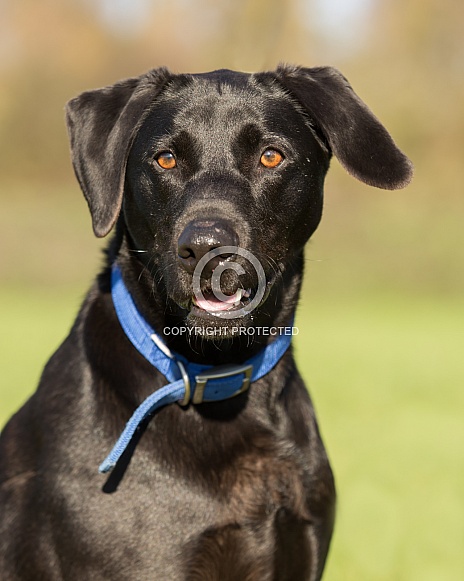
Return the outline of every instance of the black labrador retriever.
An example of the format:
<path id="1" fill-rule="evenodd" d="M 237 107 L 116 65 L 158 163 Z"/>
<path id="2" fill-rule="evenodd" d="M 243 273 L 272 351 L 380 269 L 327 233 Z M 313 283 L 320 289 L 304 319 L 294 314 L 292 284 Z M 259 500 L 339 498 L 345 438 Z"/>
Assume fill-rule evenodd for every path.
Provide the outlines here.
<path id="1" fill-rule="evenodd" d="M 1 437 L 0 458 L 1 521 L 0 574 L 2 581 L 108 580 L 299 581 L 321 579 L 334 523 L 334 482 L 308 393 L 297 370 L 289 343 L 303 272 L 303 248 L 321 219 L 324 180 L 332 154 L 357 178 L 373 186 L 390 189 L 406 186 L 412 174 L 411 163 L 336 69 L 281 66 L 274 72 L 250 74 L 222 70 L 204 74 L 173 75 L 164 68 L 77 96 L 66 107 L 74 169 L 91 211 L 95 235 L 103 237 L 115 227 L 105 266 L 85 300 L 68 337 L 46 365 L 38 390 L 7 425 Z"/>

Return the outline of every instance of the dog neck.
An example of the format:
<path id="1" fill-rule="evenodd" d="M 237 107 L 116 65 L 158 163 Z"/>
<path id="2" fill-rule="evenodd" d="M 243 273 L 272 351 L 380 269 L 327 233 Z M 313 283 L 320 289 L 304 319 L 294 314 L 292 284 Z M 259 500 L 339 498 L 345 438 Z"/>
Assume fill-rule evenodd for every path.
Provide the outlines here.
<path id="1" fill-rule="evenodd" d="M 158 408 L 177 402 L 182 406 L 197 405 L 206 402 L 219 402 L 243 395 L 248 391 L 250 384 L 263 378 L 275 368 L 290 346 L 293 327 L 282 328 L 275 340 L 256 355 L 247 359 L 244 365 L 235 365 L 210 366 L 193 363 L 177 353 L 172 352 L 157 333 L 140 314 L 125 284 L 118 264 L 114 264 L 111 273 L 111 296 L 118 320 L 127 338 L 142 356 L 165 377 L 167 384 L 150 394 L 136 409 L 112 450 L 100 467 L 100 472 L 108 472 L 113 468 L 126 450 L 134 435 Z"/>

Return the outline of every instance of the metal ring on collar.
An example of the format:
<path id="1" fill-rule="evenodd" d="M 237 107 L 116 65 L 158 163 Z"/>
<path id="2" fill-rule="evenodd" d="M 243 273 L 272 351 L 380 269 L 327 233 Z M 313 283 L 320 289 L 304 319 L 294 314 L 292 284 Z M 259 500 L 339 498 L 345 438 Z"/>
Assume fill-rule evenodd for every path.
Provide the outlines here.
<path id="1" fill-rule="evenodd" d="M 180 370 L 182 379 L 184 383 L 185 389 L 185 395 L 183 400 L 178 402 L 180 406 L 185 406 L 189 403 L 191 394 L 190 380 L 186 370 L 182 362 L 175 360 Z"/>

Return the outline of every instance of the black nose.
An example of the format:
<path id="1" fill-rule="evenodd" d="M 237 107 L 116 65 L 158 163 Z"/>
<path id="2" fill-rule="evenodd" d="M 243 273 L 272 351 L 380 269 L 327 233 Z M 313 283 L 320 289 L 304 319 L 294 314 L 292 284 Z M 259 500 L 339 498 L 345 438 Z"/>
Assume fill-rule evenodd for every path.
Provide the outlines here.
<path id="1" fill-rule="evenodd" d="M 239 241 L 238 236 L 230 223 L 224 220 L 195 220 L 190 222 L 183 231 L 178 240 L 178 259 L 180 264 L 187 272 L 192 273 L 200 260 L 209 252 L 214 249 L 224 246 L 238 246 Z M 210 276 L 215 267 L 226 258 L 230 257 L 234 253 L 226 253 L 214 257 L 206 263 L 202 271 L 201 276 L 206 277 Z"/>

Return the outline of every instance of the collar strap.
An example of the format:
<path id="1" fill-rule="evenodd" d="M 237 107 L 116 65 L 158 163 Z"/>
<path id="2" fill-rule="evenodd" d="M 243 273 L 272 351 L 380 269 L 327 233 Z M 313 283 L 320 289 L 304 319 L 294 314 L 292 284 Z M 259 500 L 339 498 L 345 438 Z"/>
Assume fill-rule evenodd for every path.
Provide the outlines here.
<path id="1" fill-rule="evenodd" d="M 173 352 L 166 346 L 163 340 L 141 315 L 123 281 L 121 272 L 118 266 L 114 265 L 112 270 L 111 287 L 112 298 L 119 321 L 126 335 L 138 352 L 142 355 L 159 371 L 164 375 L 169 383 L 146 398 L 134 412 L 109 455 L 99 467 L 100 473 L 106 473 L 114 467 L 142 422 L 158 408 L 176 402 L 183 406 L 189 403 L 197 404 L 228 399 L 246 391 L 251 383 L 266 375 L 278 362 L 289 347 L 291 340 L 291 327 L 286 327 L 285 331 L 256 355 L 240 365 L 207 366 L 189 362 L 181 355 Z"/>

